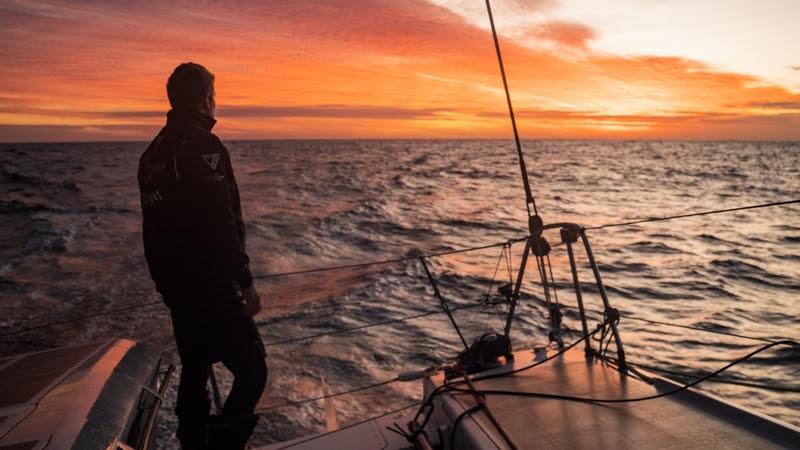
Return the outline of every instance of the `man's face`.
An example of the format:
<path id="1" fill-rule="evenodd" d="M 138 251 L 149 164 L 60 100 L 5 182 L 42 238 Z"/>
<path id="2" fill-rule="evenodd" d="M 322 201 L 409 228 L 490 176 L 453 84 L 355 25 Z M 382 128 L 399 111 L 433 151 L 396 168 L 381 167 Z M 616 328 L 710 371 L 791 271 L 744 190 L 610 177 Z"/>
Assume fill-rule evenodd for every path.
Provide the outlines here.
<path id="1" fill-rule="evenodd" d="M 215 90 L 213 84 L 212 85 L 210 91 L 205 103 L 205 111 L 210 117 L 215 117 L 215 111 L 216 107 L 215 98 Z"/>

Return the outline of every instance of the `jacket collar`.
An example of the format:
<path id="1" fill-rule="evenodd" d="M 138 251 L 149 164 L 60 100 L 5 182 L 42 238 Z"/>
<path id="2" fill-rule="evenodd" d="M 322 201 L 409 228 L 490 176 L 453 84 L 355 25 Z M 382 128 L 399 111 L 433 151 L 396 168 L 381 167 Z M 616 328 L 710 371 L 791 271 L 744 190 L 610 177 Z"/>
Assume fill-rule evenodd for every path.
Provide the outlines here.
<path id="1" fill-rule="evenodd" d="M 189 128 L 193 126 L 198 126 L 208 131 L 211 131 L 217 121 L 213 118 L 201 112 L 197 111 L 192 112 L 172 109 L 167 114 L 167 122 L 166 126 L 169 128 Z"/>

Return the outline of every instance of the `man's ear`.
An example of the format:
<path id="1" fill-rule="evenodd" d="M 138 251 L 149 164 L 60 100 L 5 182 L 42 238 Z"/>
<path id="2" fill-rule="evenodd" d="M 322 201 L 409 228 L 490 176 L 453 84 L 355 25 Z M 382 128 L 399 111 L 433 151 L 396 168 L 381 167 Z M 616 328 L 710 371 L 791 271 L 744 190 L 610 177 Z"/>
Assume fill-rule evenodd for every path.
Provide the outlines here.
<path id="1" fill-rule="evenodd" d="M 213 89 L 205 99 L 203 106 L 204 112 L 210 116 L 215 117 L 215 105 L 216 107 Z"/>

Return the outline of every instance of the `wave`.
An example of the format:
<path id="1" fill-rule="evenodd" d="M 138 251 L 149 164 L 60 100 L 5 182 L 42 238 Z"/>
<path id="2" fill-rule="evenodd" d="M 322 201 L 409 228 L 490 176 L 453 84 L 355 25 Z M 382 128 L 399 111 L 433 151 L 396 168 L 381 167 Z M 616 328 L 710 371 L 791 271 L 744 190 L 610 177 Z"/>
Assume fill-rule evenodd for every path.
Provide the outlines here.
<path id="1" fill-rule="evenodd" d="M 626 248 L 637 252 L 648 254 L 681 254 L 684 252 L 679 249 L 670 246 L 661 242 L 656 242 L 647 240 L 635 242 L 626 246 Z"/>
<path id="2" fill-rule="evenodd" d="M 36 213 L 40 212 L 65 215 L 76 214 L 74 215 L 91 214 L 129 214 L 138 213 L 139 211 L 125 207 L 121 207 L 108 205 L 102 206 L 92 205 L 88 206 L 71 208 L 67 207 L 60 207 L 39 203 L 27 203 L 16 199 L 9 201 L 0 201 L 0 214 Z"/>
<path id="3" fill-rule="evenodd" d="M 27 175 L 22 173 L 7 166 L 0 167 L 0 174 L 10 183 L 30 186 L 34 187 L 47 186 L 74 192 L 80 192 L 81 190 L 76 181 L 56 181 L 50 180 L 44 176 L 38 175 Z"/>
<path id="4" fill-rule="evenodd" d="M 504 223 L 488 223 L 473 221 L 462 219 L 443 219 L 445 220 L 440 220 L 436 223 L 450 227 L 461 228 L 466 228 L 497 231 L 506 231 L 515 233 L 519 233 L 519 228 L 509 226 Z"/>
<path id="5" fill-rule="evenodd" d="M 254 273 L 267 273 L 359 262 L 495 242 L 524 233 L 526 224 L 517 163 L 506 142 L 309 142 L 239 142 L 229 147 L 237 170 Z M 51 305 L 98 304 L 113 306 L 120 298 L 153 295 L 140 244 L 140 223 L 134 174 L 142 144 L 81 144 L 0 147 L 0 231 L 6 240 L 0 243 L 0 288 L 11 322 L 20 323 L 28 316 L 52 320 L 64 311 Z M 796 208 L 774 208 L 767 214 L 722 215 L 591 232 L 591 240 L 612 305 L 627 314 L 721 331 L 780 335 L 796 324 L 797 244 L 800 239 Z M 634 142 L 531 142 L 530 169 L 540 212 L 547 223 L 579 219 L 588 223 L 619 223 L 626 217 L 663 216 L 676 208 L 709 209 L 777 198 L 779 190 L 796 196 L 800 146 L 781 144 Z M 262 333 L 272 339 L 347 327 L 438 309 L 420 265 L 409 262 L 259 282 L 268 314 L 278 314 L 260 326 Z M 439 316 L 337 336 L 319 344 L 307 343 L 271 353 L 271 364 L 289 379 L 317 379 L 320 373 L 335 384 L 354 385 L 397 364 L 426 365 L 456 354 L 458 342 L 445 317 Z M 742 351 L 736 339 L 623 320 L 623 342 L 636 357 L 719 364 Z M 459 258 L 437 258 L 431 261 L 445 297 L 456 306 L 482 300 L 498 259 L 499 249 Z M 513 329 L 522 342 L 547 341 L 546 310 L 532 261 Z M 72 339 L 100 339 L 121 332 L 113 321 L 101 321 L 88 332 L 63 326 L 40 338 L 1 342 L 0 352 Z M 555 247 L 551 256 L 565 315 L 565 329 L 580 330 L 564 249 Z M 479 308 L 455 314 L 469 339 L 484 329 L 500 329 L 494 308 Z M 123 331 L 146 340 L 170 342 L 169 327 L 154 326 L 148 318 L 132 315 Z M 595 322 L 602 314 L 602 306 L 581 248 L 577 248 L 585 305 Z M 291 399 L 303 396 L 278 380 L 278 389 Z M 792 364 L 778 355 L 780 377 Z M 764 397 L 766 408 L 787 402 Z M 522 245 L 513 248 L 515 270 Z M 107 295 L 109 282 L 116 286 L 115 295 Z M 300 371 L 296 361 L 307 362 Z"/>

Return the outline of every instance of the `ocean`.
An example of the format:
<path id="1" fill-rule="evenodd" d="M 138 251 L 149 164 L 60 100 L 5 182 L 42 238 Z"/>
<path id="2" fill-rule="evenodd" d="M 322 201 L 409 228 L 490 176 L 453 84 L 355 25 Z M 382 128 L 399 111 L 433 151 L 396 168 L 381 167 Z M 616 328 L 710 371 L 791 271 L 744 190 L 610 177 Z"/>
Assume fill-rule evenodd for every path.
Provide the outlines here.
<path id="1" fill-rule="evenodd" d="M 390 258 L 505 241 L 527 233 L 524 195 L 512 141 L 269 141 L 228 143 L 241 193 L 253 273 L 260 275 Z M 622 311 L 620 330 L 629 362 L 692 375 L 709 372 L 744 354 L 760 342 L 628 320 L 628 316 L 775 339 L 800 337 L 800 207 L 793 205 L 588 231 L 613 306 Z M 0 333 L 116 308 L 158 301 L 143 255 L 136 168 L 144 143 L 0 144 Z M 325 402 L 279 407 L 284 402 L 341 390 L 365 385 L 455 357 L 461 343 L 443 314 L 288 344 L 269 343 L 437 310 L 438 304 L 418 261 L 257 280 L 264 308 L 257 321 L 268 351 L 269 387 L 259 407 L 267 409 L 251 443 L 270 443 L 326 429 Z M 650 217 L 800 198 L 800 143 L 746 142 L 579 141 L 526 141 L 524 147 L 538 208 L 545 222 L 574 222 L 589 226 Z M 799 353 L 785 348 L 766 352 L 730 370 L 721 381 L 704 383 L 699 388 L 759 412 L 800 426 Z M 176 361 L 167 308 L 157 305 L 2 338 L 0 356 L 116 337 L 127 337 L 150 343 Z M 501 249 L 493 249 L 430 259 L 444 296 L 453 306 L 482 303 L 490 289 Z M 337 398 L 331 402 L 342 425 L 420 398 L 420 382 L 390 385 Z M 547 343 L 546 309 L 532 269 L 528 272 L 512 333 L 515 348 Z M 576 340 L 580 332 L 563 245 L 553 249 L 551 260 L 564 313 L 564 341 Z M 456 311 L 455 318 L 468 340 L 502 327 L 503 304 Z M 159 448 L 173 448 L 175 381 L 158 420 Z M 602 319 L 600 299 L 591 291 L 585 297 L 593 325 Z M 502 263 L 493 283 L 508 282 L 508 269 Z M 520 262 L 521 243 L 511 250 L 512 269 Z M 223 391 L 231 378 L 218 366 Z"/>

